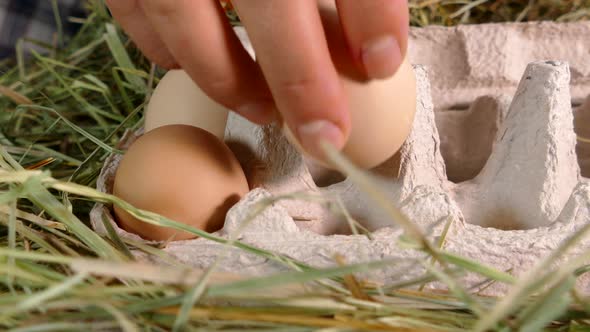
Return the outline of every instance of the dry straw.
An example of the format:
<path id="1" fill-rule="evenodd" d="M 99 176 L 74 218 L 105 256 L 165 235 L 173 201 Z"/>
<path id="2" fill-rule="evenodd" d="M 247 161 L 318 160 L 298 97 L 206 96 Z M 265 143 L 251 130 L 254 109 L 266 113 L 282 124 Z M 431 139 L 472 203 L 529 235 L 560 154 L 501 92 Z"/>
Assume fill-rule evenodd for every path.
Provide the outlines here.
<path id="1" fill-rule="evenodd" d="M 522 278 L 444 251 L 444 237 L 437 243 L 431 243 L 417 227 L 383 197 L 371 176 L 356 169 L 336 152 L 327 147 L 333 161 L 373 198 L 376 206 L 385 210 L 406 232 L 401 244 L 424 253 L 423 259 L 410 262 L 424 266 L 426 273 L 416 279 L 379 287 L 367 285 L 355 277 L 361 273 L 408 261 L 386 260 L 349 265 L 337 258 L 331 268 L 316 268 L 277 254 L 236 241 L 219 238 L 147 211 L 142 211 L 116 198 L 93 189 L 100 168 L 108 154 L 120 153 L 117 143 L 125 130 L 141 127 L 143 106 L 162 72 L 153 66 L 128 42 L 109 16 L 101 0 L 88 2 L 90 14 L 87 18 L 71 18 L 83 25 L 81 31 L 69 40 L 60 35 L 55 39 L 66 41 L 62 49 L 40 44 L 41 51 L 27 55 L 24 51 L 32 41 L 19 41 L 16 61 L 4 60 L 0 80 L 0 125 L 0 329 L 18 331 L 351 331 L 355 330 L 394 331 L 535 331 L 545 328 L 552 331 L 582 331 L 590 329 L 590 302 L 575 291 L 574 280 L 587 271 L 587 253 L 555 269 L 552 262 L 584 237 L 589 229 L 582 230 Z M 119 238 L 114 231 L 104 237 L 98 236 L 88 225 L 88 212 L 95 202 L 117 204 L 145 222 L 176 228 L 276 261 L 288 268 L 288 272 L 255 278 L 218 272 L 213 266 L 205 271 L 184 266 L 159 248 Z M 413 24 L 454 24 L 461 22 L 543 19 L 574 20 L 588 17 L 589 1 L 439 1 L 410 1 Z M 482 288 L 497 282 L 512 286 L 507 296 L 500 299 L 484 297 L 462 286 L 460 277 L 466 273 L 477 273 L 487 279 Z M 279 199 L 313 199 L 301 194 L 266 199 L 256 206 L 247 218 L 252 218 Z M 131 249 L 159 257 L 162 265 L 135 260 Z M 447 284 L 449 292 L 420 291 L 434 280 Z"/>

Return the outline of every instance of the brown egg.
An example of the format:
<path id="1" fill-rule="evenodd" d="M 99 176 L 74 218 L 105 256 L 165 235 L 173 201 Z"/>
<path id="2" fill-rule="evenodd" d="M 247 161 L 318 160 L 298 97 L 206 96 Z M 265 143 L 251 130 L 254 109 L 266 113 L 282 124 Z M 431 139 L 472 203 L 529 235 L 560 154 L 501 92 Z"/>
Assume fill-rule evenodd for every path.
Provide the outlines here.
<path id="1" fill-rule="evenodd" d="M 227 211 L 249 191 L 245 175 L 237 159 L 228 147 L 216 136 L 200 128 L 187 125 L 169 125 L 153 129 L 134 142 L 124 156 L 116 172 L 113 193 L 117 196 L 138 208 L 157 213 L 178 222 L 210 232 L 222 229 Z M 196 237 L 195 235 L 149 224 L 136 219 L 123 210 L 115 206 L 114 211 L 120 227 L 145 239 L 154 240 L 167 240 L 174 236 L 173 240 L 182 240 Z"/>
<path id="2" fill-rule="evenodd" d="M 395 74 L 390 78 L 378 80 L 367 80 L 366 75 L 359 70 L 347 47 L 334 0 L 323 0 L 318 2 L 326 37 L 334 65 L 338 72 L 348 103 L 351 119 L 351 133 L 347 143 L 341 152 L 358 167 L 369 169 L 379 165 L 394 155 L 400 148 L 409 134 L 413 123 L 416 106 L 416 79 L 412 67 L 407 58 L 403 62 Z M 305 152 L 286 125 L 284 127 L 285 135 L 300 151 Z M 323 165 L 329 167 L 326 162 L 318 161 Z"/>

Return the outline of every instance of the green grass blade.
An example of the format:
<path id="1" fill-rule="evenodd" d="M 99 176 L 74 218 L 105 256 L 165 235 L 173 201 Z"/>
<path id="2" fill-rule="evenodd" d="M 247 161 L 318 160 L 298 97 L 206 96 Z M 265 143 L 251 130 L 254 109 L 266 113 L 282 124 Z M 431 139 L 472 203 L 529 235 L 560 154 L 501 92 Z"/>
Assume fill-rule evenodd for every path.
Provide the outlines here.
<path id="1" fill-rule="evenodd" d="M 115 60 L 119 67 L 128 69 L 132 70 L 136 70 L 135 66 L 131 60 L 123 44 L 119 38 L 117 31 L 114 25 L 109 23 L 110 24 L 106 24 L 106 28 L 105 39 L 108 45 Z M 124 72 L 124 76 L 129 83 L 133 85 L 134 89 L 137 91 L 143 92 L 147 91 L 146 83 L 140 77 L 133 75 Z"/>
<path id="2" fill-rule="evenodd" d="M 191 310 L 203 295 L 205 293 L 209 278 L 211 277 L 214 270 L 212 266 L 203 274 L 202 278 L 198 281 L 196 285 L 189 290 L 186 294 L 184 299 L 181 305 L 180 311 L 173 325 L 172 332 L 180 332 L 185 330 L 186 326 L 190 319 L 190 314 Z"/>
<path id="3" fill-rule="evenodd" d="M 12 172 L 0 171 L 0 181 L 11 181 L 22 182 L 28 198 L 33 202 L 43 207 L 45 211 L 64 224 L 101 257 L 121 258 L 120 253 L 92 230 L 82 222 L 68 209 L 55 198 L 42 184 L 42 178 L 48 178 L 46 174 L 34 171 L 28 172 L 24 171 L 18 172 Z M 0 154 L 6 159 L 12 159 L 5 151 L 0 145 Z M 25 180 L 27 173 L 33 176 Z"/>
<path id="4" fill-rule="evenodd" d="M 479 321 L 474 330 L 479 332 L 483 332 L 494 327 L 507 317 L 527 299 L 537 287 L 544 286 L 536 281 L 569 273 L 567 270 L 558 270 L 556 274 L 551 267 L 564 253 L 584 239 L 590 232 L 590 225 L 586 225 L 571 237 L 560 244 L 561 245 L 547 257 L 541 260 L 523 276 L 497 304 L 488 314 Z M 579 266 L 570 267 L 573 273 Z"/>
<path id="5" fill-rule="evenodd" d="M 467 258 L 458 256 L 448 252 L 440 252 L 440 257 L 449 263 L 457 266 L 462 268 L 466 270 L 488 278 L 497 281 L 503 282 L 508 284 L 512 284 L 516 282 L 517 278 L 509 274 L 492 268 L 484 265 L 478 262 L 471 260 Z"/>
<path id="6" fill-rule="evenodd" d="M 119 150 L 112 148 L 108 145 L 70 121 L 53 108 L 46 107 L 34 105 L 30 106 L 21 106 L 19 107 L 30 109 L 35 109 L 50 112 L 56 115 L 65 123 L 74 130 L 94 143 L 109 153 L 113 153 L 122 154 L 123 152 Z"/>
<path id="7" fill-rule="evenodd" d="M 68 264 L 76 260 L 72 257 L 59 255 L 51 254 L 45 254 L 43 253 L 18 250 L 13 250 L 1 247 L 0 248 L 0 257 L 13 257 L 18 259 L 35 261 L 49 263 L 64 264 Z"/>
<path id="8" fill-rule="evenodd" d="M 11 329 L 10 332 L 67 332 L 94 331 L 106 331 L 115 329 L 119 326 L 115 323 L 107 322 L 92 323 L 76 322 L 52 322 L 50 323 L 40 323 L 33 326 L 27 326 Z"/>
<path id="9" fill-rule="evenodd" d="M 397 262 L 394 260 L 385 260 L 367 263 L 352 264 L 345 266 L 312 270 L 302 272 L 296 271 L 261 277 L 242 280 L 222 285 L 214 285 L 210 287 L 207 293 L 210 296 L 216 296 L 227 295 L 246 292 L 251 292 L 257 289 L 262 289 L 275 287 L 290 284 L 298 284 L 324 279 L 347 275 L 358 272 L 365 272 L 386 267 Z"/>
<path id="10" fill-rule="evenodd" d="M 26 75 L 27 77 L 25 66 L 24 46 L 24 42 L 22 38 L 21 38 L 17 41 L 15 49 L 17 64 L 19 72 L 19 80 L 22 82 L 26 81 Z"/>
<path id="11" fill-rule="evenodd" d="M 553 287 L 545 294 L 538 299 L 521 313 L 518 318 L 520 327 L 519 331 L 524 332 L 534 332 L 542 330 L 548 324 L 559 317 L 566 312 L 569 306 L 572 302 L 571 291 L 575 285 L 575 278 L 570 275 L 565 278 L 560 280 L 558 284 Z"/>
<path id="12" fill-rule="evenodd" d="M 128 258 L 132 260 L 134 260 L 134 256 L 133 255 L 125 243 L 124 243 L 116 232 L 111 223 L 103 214 L 102 219 L 102 221 L 105 228 L 106 229 L 109 236 L 118 249 L 121 250 L 122 254 Z"/>
<path id="13" fill-rule="evenodd" d="M 423 233 L 421 229 L 409 220 L 399 209 L 394 206 L 383 192 L 379 188 L 375 183 L 374 179 L 368 174 L 360 170 L 344 157 L 331 145 L 323 141 L 322 146 L 329 159 L 341 172 L 345 174 L 367 194 L 372 198 L 376 205 L 391 217 L 391 221 L 399 224 L 404 230 L 409 237 L 430 253 L 436 253 L 435 247 L 430 242 Z"/>
<path id="14" fill-rule="evenodd" d="M 62 19 L 59 10 L 58 1 L 56 0 L 51 0 L 51 4 L 55 22 L 57 30 L 57 42 L 59 48 L 63 45 L 64 37 Z"/>
<path id="15" fill-rule="evenodd" d="M 423 266 L 440 281 L 446 284 L 450 291 L 459 299 L 465 303 L 466 307 L 473 312 L 478 316 L 482 316 L 484 311 L 480 303 L 479 303 L 452 277 L 450 275 L 439 269 L 424 262 Z"/>
<path id="16" fill-rule="evenodd" d="M 76 234 L 87 246 L 91 248 L 101 257 L 114 259 L 115 258 L 121 258 L 121 254 L 81 221 L 68 209 L 64 206 L 42 186 L 40 179 L 30 179 L 25 185 L 29 187 L 28 194 L 29 199 L 36 204 L 43 207 L 45 211 L 66 225 L 70 231 Z"/>
<path id="17" fill-rule="evenodd" d="M 51 287 L 41 292 L 35 294 L 18 304 L 14 309 L 3 312 L 0 317 L 10 316 L 26 311 L 33 309 L 40 306 L 45 302 L 51 299 L 61 296 L 72 288 L 83 282 L 88 276 L 84 274 L 78 274 L 61 283 Z"/>
<path id="18" fill-rule="evenodd" d="M 122 332 L 138 332 L 140 331 L 136 325 L 121 311 L 112 305 L 105 303 L 98 305 L 113 316 L 117 321 Z"/>

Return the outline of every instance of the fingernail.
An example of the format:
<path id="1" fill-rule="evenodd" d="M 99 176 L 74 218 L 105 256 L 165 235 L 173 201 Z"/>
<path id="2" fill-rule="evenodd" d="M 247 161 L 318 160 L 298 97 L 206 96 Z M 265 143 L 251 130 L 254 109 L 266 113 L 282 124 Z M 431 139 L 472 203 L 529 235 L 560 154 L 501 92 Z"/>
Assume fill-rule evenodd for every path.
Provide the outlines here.
<path id="1" fill-rule="evenodd" d="M 299 126 L 297 132 L 300 143 L 305 151 L 313 157 L 323 161 L 325 160 L 325 154 L 321 144 L 324 141 L 332 145 L 337 149 L 341 149 L 344 144 L 344 135 L 338 126 L 326 120 L 318 120 Z"/>
<path id="2" fill-rule="evenodd" d="M 402 61 L 402 56 L 400 47 L 396 39 L 393 36 L 387 35 L 385 36 L 378 37 L 367 42 L 362 49 L 362 61 L 369 78 L 378 79 L 386 78 L 394 74 L 397 70 Z"/>
<path id="3" fill-rule="evenodd" d="M 250 120 L 257 123 L 270 123 L 276 120 L 276 116 L 277 112 L 274 103 L 269 101 L 262 101 L 260 102 L 255 102 L 242 105 L 236 108 L 236 112 Z"/>

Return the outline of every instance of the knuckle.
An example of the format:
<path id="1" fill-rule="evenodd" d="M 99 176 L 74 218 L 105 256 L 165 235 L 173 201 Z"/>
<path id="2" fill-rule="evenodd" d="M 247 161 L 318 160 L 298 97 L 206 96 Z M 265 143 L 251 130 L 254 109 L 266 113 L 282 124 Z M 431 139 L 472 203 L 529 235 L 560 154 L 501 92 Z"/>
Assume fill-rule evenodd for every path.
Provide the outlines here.
<path id="1" fill-rule="evenodd" d="M 164 17 L 172 17 L 176 15 L 178 11 L 181 6 L 179 6 L 178 1 L 162 0 L 145 0 L 141 2 L 143 7 L 144 11 L 147 11 L 154 15 Z"/>
<path id="2" fill-rule="evenodd" d="M 239 91 L 238 82 L 233 78 L 229 75 L 223 75 L 221 76 L 215 76 L 208 79 L 207 81 L 203 82 L 203 89 L 211 93 L 211 95 L 221 98 L 226 99 L 230 96 L 235 95 L 236 91 Z"/>
<path id="3" fill-rule="evenodd" d="M 318 88 L 320 84 L 317 79 L 311 76 L 303 76 L 305 77 L 287 78 L 283 79 L 278 82 L 276 86 L 280 93 L 285 95 L 290 96 L 296 97 L 303 96 L 309 91 L 313 91 Z"/>
<path id="4" fill-rule="evenodd" d="M 320 73 L 312 73 L 305 75 L 283 79 L 271 86 L 271 90 L 284 107 L 301 119 L 314 117 L 327 116 L 335 110 L 339 108 L 344 96 L 342 94 L 342 86 L 337 77 Z"/>
<path id="5" fill-rule="evenodd" d="M 300 108 L 309 108 L 309 112 L 319 111 L 310 105 L 317 104 L 319 100 L 330 100 L 334 92 L 334 82 L 326 78 L 322 79 L 315 74 L 306 75 L 282 79 L 271 86 L 271 91 L 287 105 L 300 109 L 296 112 L 306 113 L 307 111 Z"/>

